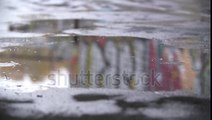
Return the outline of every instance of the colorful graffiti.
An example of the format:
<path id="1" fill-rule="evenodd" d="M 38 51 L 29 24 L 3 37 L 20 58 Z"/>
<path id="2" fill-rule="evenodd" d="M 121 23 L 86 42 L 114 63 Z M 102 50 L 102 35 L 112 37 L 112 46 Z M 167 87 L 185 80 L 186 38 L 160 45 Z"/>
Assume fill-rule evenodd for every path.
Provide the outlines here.
<path id="1" fill-rule="evenodd" d="M 5 75 L 9 78 L 15 80 L 22 80 L 27 73 L 32 81 L 41 81 L 47 78 L 54 71 L 60 70 L 62 68 L 66 69 L 67 79 L 69 87 L 95 87 L 118 88 L 136 89 L 141 90 L 159 91 L 186 90 L 193 91 L 196 89 L 194 84 L 195 84 L 197 80 L 202 79 L 204 71 L 208 68 L 203 68 L 202 73 L 194 69 L 193 68 L 196 63 L 200 64 L 204 67 L 205 63 L 201 63 L 201 58 L 196 55 L 196 57 L 192 58 L 192 49 L 180 48 L 173 47 L 164 45 L 160 40 L 154 40 L 138 38 L 128 37 L 81 36 L 74 36 L 71 41 L 76 41 L 74 42 L 70 42 L 70 37 L 54 38 L 55 37 L 44 38 L 49 42 L 54 42 L 58 43 L 49 47 L 41 46 L 35 47 L 30 49 L 24 46 L 19 47 L 11 47 L 0 53 L 1 58 L 1 62 L 10 60 L 12 59 L 21 65 L 13 68 L 1 68 L 1 77 L 5 77 Z M 33 51 L 30 53 L 26 50 L 36 51 L 36 55 Z M 12 72 L 14 74 L 6 74 Z M 57 81 L 61 80 L 57 77 Z M 20 56 L 26 56 L 24 57 L 18 57 Z M 17 51 L 11 49 L 15 49 Z"/>

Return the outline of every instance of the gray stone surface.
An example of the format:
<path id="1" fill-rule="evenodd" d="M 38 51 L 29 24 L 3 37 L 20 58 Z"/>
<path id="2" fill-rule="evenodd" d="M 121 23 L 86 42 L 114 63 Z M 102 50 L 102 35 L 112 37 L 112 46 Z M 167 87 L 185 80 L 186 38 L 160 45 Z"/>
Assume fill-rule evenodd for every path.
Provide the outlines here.
<path id="1" fill-rule="evenodd" d="M 34 92 L 26 93 L 0 88 L 0 116 L 1 120 L 15 120 L 20 119 L 29 120 L 33 119 L 38 120 L 59 120 L 68 119 L 93 120 L 100 119 L 106 120 L 113 119 L 130 120 L 168 120 L 172 119 L 176 120 L 197 119 L 195 120 L 204 119 L 210 119 L 210 98 L 201 97 L 187 92 L 182 91 L 168 92 L 153 92 L 135 91 L 120 89 L 100 89 L 94 88 L 90 89 L 82 88 L 76 88 L 64 89 L 54 88 L 42 91 L 38 91 Z"/>

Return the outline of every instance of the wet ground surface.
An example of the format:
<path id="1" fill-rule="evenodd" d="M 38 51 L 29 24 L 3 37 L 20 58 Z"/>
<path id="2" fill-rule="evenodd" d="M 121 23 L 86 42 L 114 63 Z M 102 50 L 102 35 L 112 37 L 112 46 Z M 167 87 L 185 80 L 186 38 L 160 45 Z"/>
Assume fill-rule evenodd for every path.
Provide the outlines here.
<path id="1" fill-rule="evenodd" d="M 210 93 L 210 41 L 209 30 L 210 10 L 209 1 L 191 0 L 174 0 L 170 1 L 166 0 L 101 0 L 103 1 L 91 0 L 86 1 L 78 0 L 61 0 L 57 1 L 51 0 L 44 1 L 40 0 L 16 0 L 10 1 L 2 0 L 0 3 L 0 15 L 2 16 L 0 20 L 0 91 L 0 112 L 9 118 L 15 113 L 22 109 L 22 105 L 24 111 L 29 110 L 30 114 L 18 113 L 13 116 L 18 118 L 28 115 L 37 116 L 41 115 L 41 119 L 51 117 L 56 119 L 58 114 L 63 113 L 59 118 L 81 115 L 75 119 L 93 119 L 89 113 L 95 113 L 97 109 L 103 109 L 101 115 L 96 114 L 96 119 L 100 118 L 121 119 L 128 119 L 132 117 L 136 119 L 142 117 L 146 119 L 178 119 L 181 114 L 183 119 L 192 118 L 197 119 L 202 116 L 209 115 L 207 107 L 209 103 Z M 128 103 L 125 98 L 137 99 L 127 93 L 139 95 L 143 99 L 143 94 L 147 95 L 154 96 L 154 91 L 171 91 L 164 94 L 174 95 L 179 90 L 183 93 L 189 92 L 185 98 L 180 95 L 174 96 L 167 100 L 166 96 L 161 96 L 161 100 L 156 99 L 146 102 L 139 100 L 132 103 Z M 44 105 L 51 97 L 46 97 L 42 93 L 54 96 L 59 96 L 58 91 L 67 99 L 67 95 L 72 100 L 66 99 L 67 106 L 74 104 L 75 107 L 69 109 L 62 104 L 61 100 L 53 97 L 53 102 L 46 106 Z M 77 95 L 72 95 L 66 91 L 73 90 L 78 94 L 79 91 L 88 91 L 92 88 L 91 92 Z M 166 114 L 166 108 L 172 112 L 181 111 L 178 117 L 171 113 L 168 118 Z M 107 90 L 124 92 L 124 95 L 120 94 L 113 94 L 105 95 Z M 92 110 L 85 110 L 86 106 L 93 106 L 98 101 L 102 101 Z M 172 104 L 178 106 L 178 104 L 183 108 L 174 108 L 169 106 Z M 95 92 L 104 88 L 103 92 L 96 95 Z M 77 108 L 78 102 L 85 102 L 81 107 L 81 103 Z M 199 109 L 191 113 L 192 108 Z M 18 99 L 27 96 L 23 101 Z M 122 113 L 124 114 L 120 118 L 116 118 Z M 44 108 L 34 107 L 40 105 Z M 17 100 L 13 94 L 17 94 Z M 52 113 L 51 109 L 57 109 Z M 77 109 L 83 109 L 80 113 Z M 156 108 L 156 114 L 152 113 Z M 53 103 L 58 105 L 54 108 Z M 185 104 L 180 102 L 186 100 Z M 65 112 L 66 109 L 72 112 Z M 192 98 L 187 96 L 192 94 Z M 152 116 L 145 115 L 151 113 Z M 196 100 L 197 104 L 192 103 Z M 203 106 L 204 110 L 200 112 Z M 185 111 L 189 111 L 188 115 Z M 143 91 L 150 91 L 146 93 Z"/>
<path id="2" fill-rule="evenodd" d="M 1 108 L 0 107 L 1 118 L 11 120 L 9 119 L 32 120 L 67 120 L 74 119 L 79 120 L 86 120 L 93 119 L 91 120 L 101 119 L 105 120 L 112 119 L 120 119 L 129 120 L 133 119 L 138 120 L 142 119 L 147 120 L 180 120 L 191 119 L 198 120 L 203 118 L 209 120 L 210 110 L 209 112 L 210 101 L 208 98 L 204 98 L 195 96 L 187 92 L 178 91 L 172 92 L 146 92 L 126 90 L 114 89 L 95 89 L 74 88 L 72 89 L 50 89 L 47 91 L 39 91 L 31 93 L 15 92 L 15 91 L 0 89 L 2 93 L 0 97 L 2 98 L 0 102 Z M 7 99 L 9 94 L 14 99 Z"/>

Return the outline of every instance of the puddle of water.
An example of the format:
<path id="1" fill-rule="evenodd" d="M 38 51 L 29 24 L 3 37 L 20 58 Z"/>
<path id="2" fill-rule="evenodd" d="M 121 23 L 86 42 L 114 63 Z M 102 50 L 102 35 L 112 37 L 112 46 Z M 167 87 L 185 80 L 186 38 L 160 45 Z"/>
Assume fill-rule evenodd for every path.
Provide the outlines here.
<path id="1" fill-rule="evenodd" d="M 203 86 L 198 86 L 197 82 L 204 82 L 201 80 L 206 80 L 208 75 L 202 77 L 201 73 L 208 74 L 209 68 L 201 66 L 209 66 L 209 61 L 202 61 L 207 59 L 206 55 L 204 59 L 200 58 L 205 54 L 202 48 L 197 48 L 193 49 L 173 47 L 165 44 L 159 40 L 153 40 L 131 37 L 115 37 L 93 36 L 71 36 L 61 37 L 57 37 L 46 37 L 38 38 L 53 44 L 44 44 L 36 43 L 24 45 L 24 41 L 22 46 L 15 46 L 7 47 L 4 51 L 0 53 L 1 58 L 0 63 L 4 66 L 0 66 L 1 86 L 13 89 L 24 89 L 25 93 L 28 89 L 31 90 L 53 87 L 66 87 L 107 88 L 133 89 L 154 91 L 163 90 L 167 91 L 178 90 L 187 90 L 192 92 L 196 92 Z M 15 61 L 7 64 L 13 64 L 11 67 L 5 64 L 3 64 L 9 61 Z M 15 84 L 11 85 L 12 80 Z"/>
<path id="2" fill-rule="evenodd" d="M 75 0 L 70 1 L 66 0 L 55 1 L 51 0 L 46 1 L 36 0 L 32 0 L 22 1 L 18 0 L 8 1 L 2 0 L 0 3 L 0 13 L 2 17 L 0 21 L 0 87 L 29 91 L 44 89 L 51 87 L 84 87 L 88 88 L 97 87 L 158 91 L 187 90 L 196 93 L 201 93 L 208 94 L 210 79 L 210 67 L 209 56 L 210 52 L 209 45 L 209 30 L 210 8 L 207 4 L 207 1 L 193 0 L 174 0 L 170 1 L 166 0 L 118 0 L 114 1 L 110 0 L 100 0 L 102 1 L 91 0 L 87 1 Z"/>

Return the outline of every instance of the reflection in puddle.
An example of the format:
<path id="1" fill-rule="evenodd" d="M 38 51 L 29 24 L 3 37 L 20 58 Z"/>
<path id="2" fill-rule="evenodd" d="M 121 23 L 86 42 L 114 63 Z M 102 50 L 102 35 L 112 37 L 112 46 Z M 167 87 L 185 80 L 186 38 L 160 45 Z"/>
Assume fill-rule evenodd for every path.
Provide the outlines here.
<path id="1" fill-rule="evenodd" d="M 51 87 L 85 87 L 89 88 L 93 87 L 116 88 L 157 91 L 158 90 L 166 90 L 166 91 L 183 89 L 199 93 L 209 92 L 210 85 L 209 48 L 209 22 L 210 16 L 208 11 L 210 10 L 209 5 L 202 5 L 209 3 L 206 1 L 192 1 L 144 0 L 122 0 L 82 1 L 78 0 L 74 1 L 66 1 L 68 0 L 56 1 L 51 0 L 45 1 L 38 1 L 34 0 L 24 1 L 19 0 L 7 2 L 3 0 L 0 5 L 2 6 L 0 12 L 5 13 L 0 21 L 0 56 L 0 86 L 11 88 L 36 90 Z M 155 37 L 158 40 L 150 40 Z M 31 38 L 22 38 L 27 36 Z"/>
<path id="2" fill-rule="evenodd" d="M 203 56 L 207 57 L 206 53 L 200 52 L 200 49 L 192 49 L 172 47 L 164 44 L 158 40 L 153 40 L 129 37 L 115 37 L 93 36 L 69 36 L 65 37 L 40 37 L 46 41 L 54 44 L 45 44 L 41 45 L 35 44 L 19 46 L 14 46 L 5 48 L 5 51 L 0 52 L 0 65 L 6 65 L 4 66 L 0 66 L 1 86 L 15 89 L 18 87 L 26 89 L 39 89 L 51 87 L 71 87 L 102 88 L 100 87 L 109 88 L 116 88 L 146 90 L 156 91 L 161 90 L 169 91 L 182 89 L 195 92 L 203 86 L 200 86 L 204 80 L 208 79 L 209 69 L 209 62 L 207 58 L 202 58 Z M 6 63 L 9 61 L 13 61 L 14 62 Z M 12 64 L 11 67 L 7 65 Z"/>
<path id="3" fill-rule="evenodd" d="M 90 28 L 90 29 L 95 26 L 94 25 L 95 20 L 83 20 L 75 19 L 71 20 L 67 19 L 58 20 L 52 19 L 53 20 L 50 19 L 46 20 L 35 20 L 25 24 L 22 23 L 18 24 L 11 24 L 9 28 L 10 31 L 28 32 L 41 33 L 59 33 L 63 31 L 64 30 L 72 28 L 78 29 L 76 28 Z"/>

